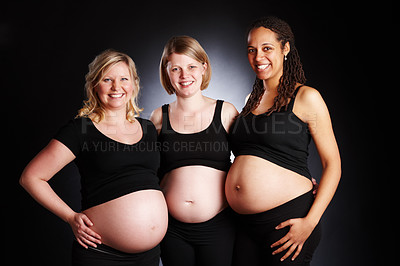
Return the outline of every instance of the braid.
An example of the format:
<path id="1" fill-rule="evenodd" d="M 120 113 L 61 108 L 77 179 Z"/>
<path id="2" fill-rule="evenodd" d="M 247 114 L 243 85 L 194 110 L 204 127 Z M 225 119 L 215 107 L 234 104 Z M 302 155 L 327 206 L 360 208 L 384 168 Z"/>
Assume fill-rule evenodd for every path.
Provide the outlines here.
<path id="1" fill-rule="evenodd" d="M 277 35 L 283 49 L 285 43 L 289 42 L 291 49 L 287 56 L 287 60 L 284 61 L 283 66 L 283 75 L 280 77 L 277 89 L 278 94 L 274 99 L 273 105 L 267 112 L 268 115 L 275 111 L 280 111 L 283 106 L 287 110 L 288 101 L 293 95 L 297 83 L 305 84 L 306 80 L 300 59 L 298 52 L 294 44 L 294 36 L 288 24 L 282 20 L 275 17 L 268 17 L 256 21 L 249 27 L 248 34 L 253 28 L 263 27 L 267 28 L 275 32 Z M 256 78 L 253 87 L 253 89 L 248 100 L 245 105 L 240 114 L 241 116 L 245 116 L 258 107 L 265 89 L 264 89 L 262 80 Z"/>

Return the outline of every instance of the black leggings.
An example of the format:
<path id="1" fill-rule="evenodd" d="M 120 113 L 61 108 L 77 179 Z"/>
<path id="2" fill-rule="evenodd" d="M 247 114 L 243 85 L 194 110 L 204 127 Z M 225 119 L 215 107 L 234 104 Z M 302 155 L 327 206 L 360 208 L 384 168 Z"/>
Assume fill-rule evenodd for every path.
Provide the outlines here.
<path id="1" fill-rule="evenodd" d="M 319 223 L 304 244 L 298 257 L 293 262 L 291 259 L 295 252 L 294 252 L 281 263 L 280 258 L 286 254 L 287 250 L 272 256 L 273 251 L 280 247 L 270 248 L 270 245 L 274 243 L 286 235 L 289 230 L 289 226 L 276 231 L 275 227 L 286 220 L 294 218 L 301 218 L 306 216 L 314 200 L 314 196 L 312 190 L 290 201 L 268 211 L 261 213 L 246 215 L 238 215 L 239 227 L 235 245 L 233 264 L 235 266 L 249 266 L 247 265 L 258 266 L 264 265 L 273 266 L 293 266 L 291 265 L 305 266 L 310 265 L 313 254 L 320 240 L 321 234 L 321 227 Z"/>
<path id="2" fill-rule="evenodd" d="M 161 258 L 164 266 L 231 266 L 233 249 L 236 232 L 236 228 L 234 222 L 233 211 L 228 207 L 213 218 L 205 222 L 199 223 L 183 223 L 169 216 L 169 224 L 167 233 L 164 239 L 161 243 Z"/>
<path id="3" fill-rule="evenodd" d="M 91 247 L 86 249 L 82 246 L 75 240 L 72 247 L 72 266 L 159 266 L 160 256 L 160 246 L 158 245 L 152 249 L 144 252 L 138 253 L 125 253 L 112 248 L 103 244 L 97 246 L 97 248 Z"/>

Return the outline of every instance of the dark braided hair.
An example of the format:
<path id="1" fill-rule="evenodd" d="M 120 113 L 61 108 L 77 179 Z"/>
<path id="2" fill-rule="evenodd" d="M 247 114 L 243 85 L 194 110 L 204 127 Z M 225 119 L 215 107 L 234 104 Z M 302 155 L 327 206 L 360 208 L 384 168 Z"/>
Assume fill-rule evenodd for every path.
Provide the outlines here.
<path id="1" fill-rule="evenodd" d="M 293 95 L 297 83 L 304 84 L 306 80 L 298 52 L 294 44 L 294 35 L 289 25 L 284 21 L 278 18 L 271 16 L 262 18 L 255 21 L 251 24 L 247 32 L 247 37 L 252 30 L 261 27 L 267 28 L 276 33 L 278 41 L 280 41 L 282 49 L 288 41 L 290 45 L 290 51 L 287 56 L 287 60 L 284 60 L 283 67 L 283 74 L 280 78 L 277 90 L 278 94 L 274 99 L 274 102 L 272 106 L 267 112 L 268 115 L 275 111 L 280 111 L 283 106 L 287 110 L 288 101 Z M 263 81 L 256 77 L 251 94 L 240 114 L 241 116 L 245 116 L 259 106 L 264 90 Z"/>

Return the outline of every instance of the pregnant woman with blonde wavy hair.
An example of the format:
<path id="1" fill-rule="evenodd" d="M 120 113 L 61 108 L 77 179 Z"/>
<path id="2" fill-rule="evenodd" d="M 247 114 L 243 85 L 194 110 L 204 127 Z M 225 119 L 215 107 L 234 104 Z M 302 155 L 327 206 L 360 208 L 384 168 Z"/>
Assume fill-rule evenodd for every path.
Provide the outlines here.
<path id="1" fill-rule="evenodd" d="M 157 134 L 155 127 L 150 121 L 138 117 L 140 110 L 135 102 L 139 91 L 139 80 L 134 62 L 128 55 L 108 49 L 96 57 L 89 67 L 89 72 L 86 76 L 86 90 L 88 98 L 78 116 L 62 127 L 50 142 L 26 167 L 20 179 L 20 183 L 38 202 L 65 221 L 69 223 L 75 236 L 72 252 L 72 265 L 135 265 L 158 266 L 160 253 L 159 244 L 167 230 L 168 214 L 165 200 L 158 183 L 156 172 L 159 165 L 159 151 L 156 144 Z M 75 212 L 55 193 L 47 182 L 70 161 L 75 161 L 81 176 L 82 212 Z"/>

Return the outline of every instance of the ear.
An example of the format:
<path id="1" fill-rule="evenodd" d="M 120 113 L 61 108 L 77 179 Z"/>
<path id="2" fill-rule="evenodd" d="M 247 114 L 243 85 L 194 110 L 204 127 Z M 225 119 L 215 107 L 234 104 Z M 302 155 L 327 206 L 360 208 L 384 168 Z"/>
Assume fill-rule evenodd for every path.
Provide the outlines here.
<path id="1" fill-rule="evenodd" d="M 283 53 L 286 57 L 290 51 L 290 45 L 289 41 L 287 41 L 284 46 L 283 49 Z"/>
<path id="2" fill-rule="evenodd" d="M 204 75 L 205 74 L 208 67 L 208 64 L 205 62 L 202 64 L 204 69 L 203 70 L 202 75 Z"/>

